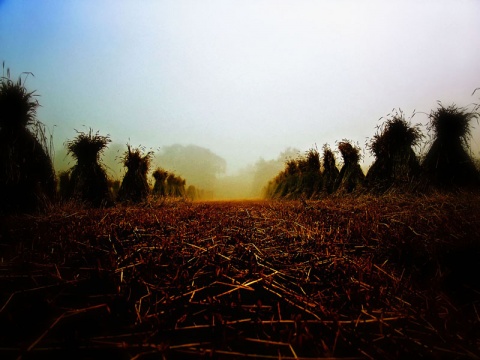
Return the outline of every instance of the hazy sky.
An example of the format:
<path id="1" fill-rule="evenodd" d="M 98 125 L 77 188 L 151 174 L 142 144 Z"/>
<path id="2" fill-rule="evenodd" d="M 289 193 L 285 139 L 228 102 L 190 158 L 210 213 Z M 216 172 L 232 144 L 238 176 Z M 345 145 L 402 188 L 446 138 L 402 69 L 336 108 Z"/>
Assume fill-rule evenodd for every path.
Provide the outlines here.
<path id="1" fill-rule="evenodd" d="M 429 113 L 439 99 L 446 105 L 453 103 L 463 106 L 479 101 L 480 93 L 471 94 L 480 84 L 480 0 L 391 1 L 214 0 L 88 1 L 0 0 L 0 61 L 5 61 L 15 79 L 23 71 L 33 72 L 36 77 L 27 79 L 27 87 L 41 95 L 39 117 L 53 133 L 57 148 L 76 135 L 74 129 L 85 130 L 89 127 L 111 136 L 113 142 L 155 148 L 176 144 L 201 146 L 224 158 L 230 173 L 256 161 L 259 157 L 274 158 L 288 146 L 305 150 L 317 144 L 319 150 L 326 141 L 334 147 L 336 140 L 351 139 L 363 146 L 366 138 L 373 136 L 379 118 L 400 107 L 408 116 L 415 110 Z M 428 123 L 426 114 L 416 114 L 414 122 Z M 480 140 L 477 123 L 474 137 Z"/>

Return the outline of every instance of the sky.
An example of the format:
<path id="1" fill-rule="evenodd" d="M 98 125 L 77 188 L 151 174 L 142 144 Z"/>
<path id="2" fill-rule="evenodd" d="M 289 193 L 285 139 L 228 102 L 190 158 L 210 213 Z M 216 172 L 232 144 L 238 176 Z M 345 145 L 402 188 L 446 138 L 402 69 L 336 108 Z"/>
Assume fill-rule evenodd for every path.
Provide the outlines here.
<path id="1" fill-rule="evenodd" d="M 226 175 L 237 173 L 260 159 L 274 159 L 289 146 L 303 151 L 345 139 L 355 141 L 364 149 L 365 142 L 374 135 L 380 119 L 400 107 L 408 117 L 416 110 L 412 123 L 427 124 L 430 111 L 437 108 L 437 102 L 467 106 L 480 101 L 480 92 L 472 93 L 480 84 L 480 1 L 410 0 L 369 1 L 351 0 L 324 1 L 320 0 L 149 0 L 138 1 L 116 0 L 0 0 L 0 58 L 15 79 L 23 72 L 32 72 L 35 76 L 27 78 L 26 87 L 40 95 L 38 117 L 52 134 L 57 154 L 65 153 L 64 142 L 77 136 L 75 130 L 84 131 L 89 129 L 110 135 L 113 143 L 123 146 L 127 143 L 156 151 L 176 145 L 201 147 L 226 160 Z M 472 148 L 475 156 L 480 156 L 480 126 L 474 122 Z M 371 159 L 366 152 L 363 162 L 367 166 Z"/>

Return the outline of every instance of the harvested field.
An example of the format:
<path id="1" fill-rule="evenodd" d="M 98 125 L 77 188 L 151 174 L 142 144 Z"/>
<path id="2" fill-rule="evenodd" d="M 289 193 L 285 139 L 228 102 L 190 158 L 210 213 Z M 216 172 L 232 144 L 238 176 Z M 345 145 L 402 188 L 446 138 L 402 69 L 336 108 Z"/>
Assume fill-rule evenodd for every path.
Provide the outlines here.
<path id="1" fill-rule="evenodd" d="M 167 201 L 134 207 L 119 206 L 108 209 L 86 209 L 70 206 L 59 207 L 41 215 L 1 218 L 0 230 L 0 358 L 62 358 L 73 353 L 78 358 L 169 359 L 173 358 L 280 359 L 333 358 L 337 359 L 458 358 L 478 359 L 480 355 L 480 281 L 477 274 L 480 262 L 480 196 L 476 194 L 437 195 L 428 196 L 334 197 L 319 201 L 265 201 L 203 202 Z"/>

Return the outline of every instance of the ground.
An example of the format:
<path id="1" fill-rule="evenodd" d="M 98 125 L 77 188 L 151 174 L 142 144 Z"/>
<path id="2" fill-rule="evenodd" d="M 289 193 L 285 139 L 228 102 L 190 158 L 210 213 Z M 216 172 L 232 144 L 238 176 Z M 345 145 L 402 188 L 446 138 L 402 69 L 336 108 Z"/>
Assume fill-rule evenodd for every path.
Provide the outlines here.
<path id="1" fill-rule="evenodd" d="M 2 358 L 63 358 L 73 354 L 78 358 L 221 358 L 296 359 L 307 358 L 366 359 L 428 358 L 480 358 L 480 282 L 477 276 L 480 259 L 480 194 L 458 194 L 436 194 L 415 197 L 406 195 L 334 197 L 317 201 L 253 201 L 197 202 L 171 200 L 151 201 L 140 206 L 118 206 L 106 209 L 89 209 L 70 204 L 53 207 L 43 214 L 0 217 L 0 353 Z"/>

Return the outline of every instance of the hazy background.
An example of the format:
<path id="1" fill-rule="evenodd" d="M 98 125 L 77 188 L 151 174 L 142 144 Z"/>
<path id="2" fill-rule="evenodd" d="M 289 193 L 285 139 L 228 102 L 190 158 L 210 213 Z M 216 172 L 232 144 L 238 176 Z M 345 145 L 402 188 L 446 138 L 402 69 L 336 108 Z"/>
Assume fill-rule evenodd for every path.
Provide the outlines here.
<path id="1" fill-rule="evenodd" d="M 155 151 L 154 166 L 161 166 L 186 178 L 188 183 L 203 187 L 212 186 L 219 197 L 253 196 L 260 183 L 282 169 L 285 155 L 329 143 L 334 149 L 336 141 L 348 138 L 362 145 L 374 134 L 379 118 L 400 107 L 408 115 L 418 111 L 412 122 L 427 124 L 426 114 L 437 107 L 437 102 L 467 106 L 480 100 L 480 91 L 471 96 L 475 88 L 480 87 L 480 1 L 407 1 L 209 0 L 134 1 L 52 0 L 0 0 L 0 56 L 15 78 L 26 70 L 36 76 L 27 78 L 27 87 L 41 95 L 38 116 L 54 137 L 57 169 L 73 165 L 65 156 L 64 142 L 76 136 L 75 129 L 86 132 L 90 127 L 104 135 L 109 134 L 113 142 L 105 155 L 111 176 L 123 176 L 117 157 L 125 151 L 127 143 Z M 479 126 L 475 123 L 472 147 L 475 156 L 479 156 Z M 372 159 L 366 154 L 363 165 L 366 170 Z"/>

